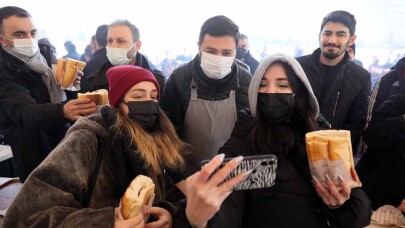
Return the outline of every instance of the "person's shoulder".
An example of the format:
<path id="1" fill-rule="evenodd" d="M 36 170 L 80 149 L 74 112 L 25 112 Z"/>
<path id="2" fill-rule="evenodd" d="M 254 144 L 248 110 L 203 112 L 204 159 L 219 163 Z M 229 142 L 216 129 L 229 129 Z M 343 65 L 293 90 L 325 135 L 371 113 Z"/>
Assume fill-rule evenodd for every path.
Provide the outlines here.
<path id="1" fill-rule="evenodd" d="M 66 134 L 67 135 L 83 134 L 83 132 L 90 132 L 93 134 L 93 132 L 96 136 L 100 136 L 104 138 L 108 136 L 108 132 L 106 123 L 102 117 L 101 114 L 94 114 L 87 117 L 82 117 L 80 118 L 71 126 Z"/>
<path id="2" fill-rule="evenodd" d="M 236 63 L 237 71 L 236 75 L 239 79 L 239 82 L 242 84 L 249 84 L 251 80 L 252 76 L 250 72 L 241 66 L 240 66 L 237 64 Z"/>
<path id="3" fill-rule="evenodd" d="M 306 62 L 310 60 L 313 55 L 314 54 L 307 54 L 309 55 L 304 55 L 296 58 L 297 61 L 301 64 Z"/>
<path id="4" fill-rule="evenodd" d="M 193 72 L 192 73 L 193 65 L 193 61 L 190 61 L 190 62 L 180 65 L 180 66 L 173 70 L 172 75 L 171 73 L 170 78 L 172 78 L 176 80 L 182 80 L 189 77 Z"/>
<path id="5" fill-rule="evenodd" d="M 350 61 L 349 59 L 348 63 L 347 63 L 350 68 L 354 70 L 353 71 L 357 74 L 361 75 L 362 76 L 370 76 L 369 70 L 368 72 L 364 67 L 363 67 L 357 64 L 353 61 Z"/>

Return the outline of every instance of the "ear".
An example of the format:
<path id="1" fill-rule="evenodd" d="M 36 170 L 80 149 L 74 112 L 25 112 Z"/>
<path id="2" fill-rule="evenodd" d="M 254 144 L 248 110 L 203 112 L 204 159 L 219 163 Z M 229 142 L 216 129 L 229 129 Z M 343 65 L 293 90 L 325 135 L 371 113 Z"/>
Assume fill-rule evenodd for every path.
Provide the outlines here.
<path id="1" fill-rule="evenodd" d="M 356 35 L 354 35 L 350 37 L 348 46 L 350 46 L 354 44 L 356 39 Z"/>
<path id="2" fill-rule="evenodd" d="M 136 51 L 139 52 L 140 48 L 141 48 L 142 42 L 139 40 L 135 42 L 136 44 L 135 43 L 136 49 Z"/>
<path id="3" fill-rule="evenodd" d="M 7 47 L 7 43 L 5 41 L 5 37 L 4 39 L 1 35 L 0 38 L 0 45 L 4 47 Z"/>

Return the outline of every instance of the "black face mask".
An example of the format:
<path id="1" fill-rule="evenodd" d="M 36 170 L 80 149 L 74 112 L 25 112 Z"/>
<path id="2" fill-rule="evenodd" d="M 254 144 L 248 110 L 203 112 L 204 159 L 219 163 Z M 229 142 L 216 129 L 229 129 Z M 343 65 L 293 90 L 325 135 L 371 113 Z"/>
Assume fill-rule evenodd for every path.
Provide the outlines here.
<path id="1" fill-rule="evenodd" d="M 150 130 L 154 127 L 157 120 L 160 114 L 159 106 L 159 102 L 149 101 L 131 101 L 127 102 L 122 102 L 127 105 L 129 110 L 128 115 L 129 118 L 135 122 L 139 123 L 144 129 L 149 131 Z"/>
<path id="2" fill-rule="evenodd" d="M 238 48 L 237 50 L 236 57 L 237 59 L 242 60 L 247 54 L 248 50 L 243 48 Z"/>
<path id="3" fill-rule="evenodd" d="M 294 110 L 294 93 L 258 93 L 258 101 L 257 106 L 261 116 L 266 122 L 271 123 L 277 123 L 286 122 L 290 117 Z"/>

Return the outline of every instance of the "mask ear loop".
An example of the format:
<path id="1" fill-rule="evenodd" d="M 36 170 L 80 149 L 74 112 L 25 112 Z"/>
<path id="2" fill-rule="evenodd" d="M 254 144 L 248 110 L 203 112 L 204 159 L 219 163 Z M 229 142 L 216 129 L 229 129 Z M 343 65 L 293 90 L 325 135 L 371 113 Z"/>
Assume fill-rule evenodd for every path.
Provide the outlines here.
<path id="1" fill-rule="evenodd" d="M 13 41 L 13 45 L 14 44 L 13 40 L 9 38 L 8 38 L 5 36 L 1 34 L 0 35 L 0 36 L 7 40 L 11 41 L 12 43 Z M 4 47 L 10 46 L 11 45 L 6 45 L 8 44 L 4 45 Z"/>
<path id="2" fill-rule="evenodd" d="M 131 59 L 135 56 L 136 50 L 136 45 L 137 41 L 135 41 L 130 47 L 127 52 L 127 56 L 130 60 Z"/>

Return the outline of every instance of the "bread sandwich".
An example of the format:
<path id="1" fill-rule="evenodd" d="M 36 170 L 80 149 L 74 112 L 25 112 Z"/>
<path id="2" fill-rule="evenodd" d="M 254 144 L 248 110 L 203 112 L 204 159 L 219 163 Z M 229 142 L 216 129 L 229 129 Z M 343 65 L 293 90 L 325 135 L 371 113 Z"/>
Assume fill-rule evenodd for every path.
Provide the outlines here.
<path id="1" fill-rule="evenodd" d="M 106 105 L 109 103 L 108 96 L 108 91 L 105 89 L 100 89 L 95 91 L 84 93 L 78 93 L 78 98 L 87 98 L 94 102 L 97 105 Z"/>
<path id="2" fill-rule="evenodd" d="M 121 202 L 122 203 L 121 212 L 124 219 L 128 219 L 133 217 L 140 213 L 143 206 L 146 206 L 154 195 L 155 185 L 152 180 L 152 179 L 146 176 L 142 175 L 138 175 L 130 184 L 123 196 Z"/>

